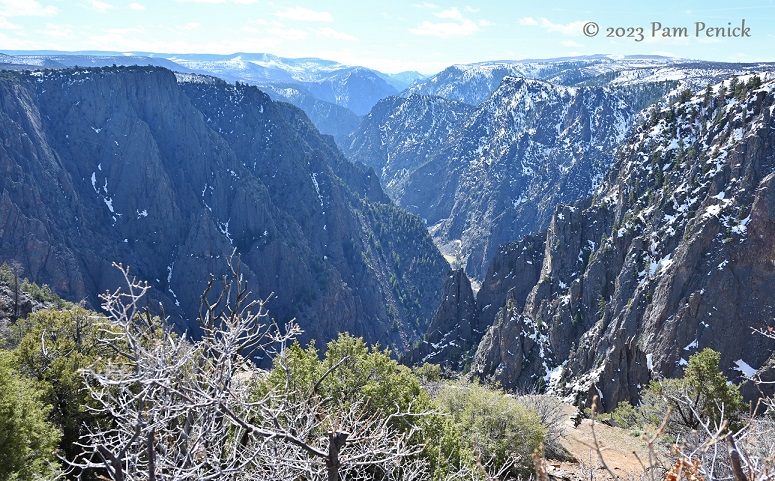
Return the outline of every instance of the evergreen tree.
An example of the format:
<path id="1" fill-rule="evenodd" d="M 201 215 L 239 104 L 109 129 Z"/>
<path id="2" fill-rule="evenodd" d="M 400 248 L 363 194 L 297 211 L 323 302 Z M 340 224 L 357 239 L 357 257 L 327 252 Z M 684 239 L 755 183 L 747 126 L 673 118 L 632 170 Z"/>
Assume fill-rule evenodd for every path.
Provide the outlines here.
<path id="1" fill-rule="evenodd" d="M 43 404 L 41 400 L 42 396 L 32 380 L 26 378 L 14 369 L 11 354 L 6 351 L 0 351 L 0 480 L 9 480 L 22 481 L 53 477 L 58 469 L 55 453 L 60 436 L 56 428 L 46 420 L 51 407 Z"/>

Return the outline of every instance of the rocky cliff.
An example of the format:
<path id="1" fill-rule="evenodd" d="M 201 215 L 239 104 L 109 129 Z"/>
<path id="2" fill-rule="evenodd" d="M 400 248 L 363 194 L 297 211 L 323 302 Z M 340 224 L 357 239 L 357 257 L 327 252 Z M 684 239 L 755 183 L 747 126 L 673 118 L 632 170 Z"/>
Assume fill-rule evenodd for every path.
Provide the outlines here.
<path id="1" fill-rule="evenodd" d="M 351 135 L 345 145 L 344 150 L 350 159 L 371 167 L 379 174 L 386 192 L 394 199 L 400 202 L 405 193 L 405 185 L 413 174 L 421 167 L 432 160 L 445 145 L 454 140 L 466 120 L 475 110 L 472 106 L 438 97 L 414 95 L 407 98 L 397 97 L 389 97 L 378 102 Z"/>
<path id="2" fill-rule="evenodd" d="M 226 259 L 234 250 L 242 259 L 242 271 L 258 296 L 276 294 L 267 307 L 281 323 L 295 317 L 306 331 L 304 338 L 329 339 L 344 330 L 401 350 L 425 331 L 438 301 L 447 266 L 419 220 L 389 204 L 373 172 L 345 161 L 330 139 L 321 136 L 301 111 L 287 104 L 275 103 L 255 87 L 229 84 L 209 78 L 175 74 L 161 68 L 133 67 L 1 72 L 0 91 L 0 259 L 21 263 L 30 280 L 47 284 L 64 297 L 98 306 L 97 294 L 120 284 L 113 260 L 132 266 L 134 274 L 152 283 L 151 305 L 160 301 L 182 328 L 191 328 L 199 308 L 199 297 L 210 273 L 221 274 L 226 270 Z M 403 242 L 385 243 L 383 238 L 400 238 Z"/>
<path id="3" fill-rule="evenodd" d="M 377 105 L 353 135 L 346 151 L 351 158 L 357 159 L 379 172 L 387 191 L 398 204 L 426 219 L 435 240 L 445 254 L 459 258 L 468 275 L 481 282 L 500 245 L 545 228 L 557 203 L 569 203 L 589 195 L 600 182 L 613 162 L 613 151 L 624 139 L 646 96 L 658 97 L 659 93 L 646 95 L 626 89 L 566 87 L 530 79 L 507 77 L 495 93 L 477 108 L 440 98 L 413 96 L 403 99 L 388 99 Z"/>
<path id="4" fill-rule="evenodd" d="M 734 78 L 658 111 L 634 131 L 618 152 L 613 169 L 593 197 L 570 206 L 558 206 L 547 229 L 540 277 L 522 303 L 515 288 L 500 309 L 493 325 L 480 344 L 472 367 L 475 373 L 498 380 L 508 387 L 543 385 L 558 393 L 584 400 L 599 393 L 604 409 L 612 409 L 621 400 L 637 400 L 639 388 L 656 376 L 676 376 L 692 354 L 708 346 L 721 352 L 721 369 L 737 380 L 764 365 L 772 353 L 772 343 L 752 330 L 772 324 L 775 293 L 775 243 L 775 186 L 774 81 L 760 85 L 758 77 Z M 520 261 L 509 261 L 518 270 Z"/>
<path id="5" fill-rule="evenodd" d="M 476 303 L 469 279 L 461 268 L 450 272 L 442 289 L 442 299 L 421 342 L 417 342 L 413 349 L 402 359 L 407 364 L 422 364 L 428 362 L 442 365 L 447 368 L 458 371 L 463 370 L 470 361 L 470 356 L 473 348 L 481 337 L 482 328 L 480 324 Z"/>
<path id="6" fill-rule="evenodd" d="M 347 138 L 360 124 L 361 118 L 349 109 L 332 103 L 321 100 L 297 86 L 292 84 L 265 84 L 258 87 L 274 100 L 285 101 L 303 110 L 321 134 L 331 135 L 339 145 L 346 145 Z"/>

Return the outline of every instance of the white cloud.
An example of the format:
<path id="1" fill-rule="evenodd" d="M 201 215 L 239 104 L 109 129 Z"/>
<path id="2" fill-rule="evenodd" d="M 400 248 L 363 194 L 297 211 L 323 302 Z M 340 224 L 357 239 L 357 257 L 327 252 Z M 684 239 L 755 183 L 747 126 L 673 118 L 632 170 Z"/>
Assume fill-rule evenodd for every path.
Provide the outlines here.
<path id="1" fill-rule="evenodd" d="M 0 17 L 0 29 L 5 30 L 19 30 L 24 28 L 20 25 L 14 24 L 9 21 L 4 17 Z"/>
<path id="2" fill-rule="evenodd" d="M 44 6 L 35 0 L 0 0 L 0 16 L 4 17 L 25 16 L 52 16 L 58 14 L 58 9 L 53 6 Z"/>
<path id="3" fill-rule="evenodd" d="M 279 38 L 284 40 L 293 41 L 298 41 L 307 39 L 308 33 L 304 30 L 293 28 L 273 28 L 268 30 L 268 34 L 275 38 Z"/>
<path id="4" fill-rule="evenodd" d="M 355 37 L 347 33 L 338 31 L 330 27 L 320 27 L 312 30 L 322 37 L 341 40 L 350 41 L 354 41 L 357 39 Z"/>
<path id="5" fill-rule="evenodd" d="M 73 32 L 74 32 L 72 25 L 63 25 L 47 23 L 45 29 L 38 32 L 44 35 L 51 38 L 60 39 L 74 38 Z"/>
<path id="6" fill-rule="evenodd" d="M 187 3 L 210 4 L 215 4 L 232 3 L 240 5 L 247 5 L 254 4 L 259 2 L 259 0 L 175 0 L 179 3 Z"/>
<path id="7" fill-rule="evenodd" d="M 90 4 L 91 4 L 92 8 L 101 13 L 105 13 L 109 10 L 113 8 L 114 8 L 113 5 L 103 2 L 99 0 L 91 0 Z"/>
<path id="8" fill-rule="evenodd" d="M 523 17 L 525 18 L 520 18 L 518 22 L 522 25 L 533 26 L 537 26 L 551 33 L 560 33 L 566 35 L 578 36 L 582 34 L 585 21 L 581 20 L 567 23 L 567 24 L 556 23 L 551 21 L 544 17 L 537 19 L 530 17 Z"/>
<path id="9" fill-rule="evenodd" d="M 201 27 L 201 23 L 197 22 L 190 22 L 186 24 L 181 27 L 185 30 L 193 30 L 197 29 Z"/>
<path id="10" fill-rule="evenodd" d="M 441 38 L 462 37 L 471 35 L 481 30 L 481 27 L 486 27 L 492 24 L 486 20 L 481 20 L 475 21 L 465 17 L 457 7 L 451 7 L 433 14 L 437 18 L 450 21 L 442 22 L 423 21 L 419 26 L 409 30 L 412 34 L 423 36 L 433 36 Z"/>
<path id="11" fill-rule="evenodd" d="M 448 22 L 436 23 L 425 21 L 417 27 L 409 30 L 412 34 L 423 36 L 434 36 L 444 38 L 468 36 L 480 30 L 479 26 L 474 22 L 468 19 L 464 19 L 459 22 Z"/>
<path id="12" fill-rule="evenodd" d="M 307 22 L 332 22 L 333 20 L 331 13 L 322 11 L 317 11 L 298 6 L 289 8 L 276 12 L 275 15 L 281 18 L 298 21 Z"/>
<path id="13" fill-rule="evenodd" d="M 567 41 L 562 41 L 561 44 L 566 47 L 570 47 L 575 48 L 583 47 L 583 45 L 577 42 L 570 40 L 565 40 Z"/>
<path id="14" fill-rule="evenodd" d="M 463 16 L 457 7 L 453 7 L 434 14 L 437 18 L 448 19 L 463 20 Z"/>
<path id="15" fill-rule="evenodd" d="M 424 3 L 414 4 L 412 5 L 413 7 L 418 8 L 435 9 L 439 8 L 438 5 L 428 2 L 422 2 Z"/>
<path id="16" fill-rule="evenodd" d="M 147 8 L 143 5 L 135 2 L 130 4 L 130 8 L 133 10 L 139 11 L 143 11 Z"/>

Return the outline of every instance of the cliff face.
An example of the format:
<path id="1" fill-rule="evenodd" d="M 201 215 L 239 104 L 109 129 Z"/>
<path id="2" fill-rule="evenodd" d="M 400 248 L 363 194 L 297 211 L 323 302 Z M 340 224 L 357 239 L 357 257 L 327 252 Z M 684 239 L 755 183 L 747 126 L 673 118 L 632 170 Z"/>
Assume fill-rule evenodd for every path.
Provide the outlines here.
<path id="1" fill-rule="evenodd" d="M 510 387 L 543 384 L 555 392 L 583 399 L 599 393 L 604 409 L 612 409 L 621 400 L 636 400 L 639 388 L 655 376 L 676 376 L 693 353 L 708 346 L 722 353 L 721 369 L 737 380 L 744 372 L 764 366 L 771 354 L 773 345 L 751 330 L 771 324 L 774 314 L 775 282 L 775 214 L 775 138 L 772 112 L 775 107 L 774 82 L 760 85 L 746 77 L 717 85 L 714 89 L 659 111 L 636 130 L 619 150 L 613 170 L 591 199 L 556 209 L 547 231 L 540 277 L 522 304 L 516 292 L 503 303 L 492 327 L 483 338 L 475 357 L 472 371 L 483 376 L 491 376 Z"/>
<path id="2" fill-rule="evenodd" d="M 427 220 L 432 234 L 444 253 L 459 258 L 469 276 L 482 283 L 489 264 L 496 254 L 498 246 L 546 228 L 557 204 L 574 202 L 591 194 L 613 163 L 613 152 L 624 139 L 635 118 L 648 99 L 658 98 L 670 85 L 660 84 L 647 88 L 568 87 L 530 79 L 507 77 L 490 97 L 477 107 L 439 98 L 414 95 L 407 98 L 387 99 L 377 104 L 353 135 L 345 153 L 378 171 L 385 189 L 397 203 Z"/>
<path id="3" fill-rule="evenodd" d="M 379 175 L 388 194 L 399 202 L 405 194 L 405 185 L 415 171 L 434 157 L 458 132 L 467 118 L 476 109 L 469 105 L 436 97 L 414 95 L 407 98 L 389 97 L 378 102 L 351 135 L 343 150 L 352 159 L 373 168 Z M 421 209 L 422 203 L 414 208 Z"/>
<path id="4" fill-rule="evenodd" d="M 199 309 L 199 298 L 210 273 L 224 273 L 228 256 L 235 250 L 242 260 L 242 271 L 258 296 L 276 295 L 269 304 L 270 314 L 282 322 L 296 317 L 306 331 L 303 338 L 329 339 L 344 330 L 401 350 L 425 330 L 436 306 L 425 300 L 438 298 L 447 267 L 419 220 L 390 205 L 373 172 L 346 162 L 329 138 L 321 137 L 304 114 L 290 105 L 275 103 L 254 87 L 231 85 L 203 77 L 181 76 L 160 68 L 108 68 L 4 73 L 0 85 L 0 258 L 20 262 L 30 280 L 47 284 L 64 297 L 98 306 L 97 294 L 120 284 L 112 261 L 131 265 L 135 275 L 152 283 L 151 302 L 161 302 L 181 327 L 191 328 Z M 377 240 L 386 236 L 400 236 L 407 241 L 387 248 Z"/>
<path id="5" fill-rule="evenodd" d="M 417 344 L 404 358 L 405 362 L 411 364 L 422 364 L 428 362 L 442 365 L 454 370 L 462 370 L 469 359 L 472 349 L 481 337 L 481 328 L 476 303 L 469 279 L 461 268 L 449 273 L 442 289 L 442 295 L 441 302 L 434 315 L 421 343 Z"/>
<path id="6" fill-rule="evenodd" d="M 318 99 L 298 86 L 291 84 L 263 84 L 258 87 L 273 99 L 290 103 L 303 110 L 320 133 L 333 136 L 339 145 L 345 145 L 348 135 L 356 129 L 361 122 L 361 118 L 349 109 L 335 104 Z"/>

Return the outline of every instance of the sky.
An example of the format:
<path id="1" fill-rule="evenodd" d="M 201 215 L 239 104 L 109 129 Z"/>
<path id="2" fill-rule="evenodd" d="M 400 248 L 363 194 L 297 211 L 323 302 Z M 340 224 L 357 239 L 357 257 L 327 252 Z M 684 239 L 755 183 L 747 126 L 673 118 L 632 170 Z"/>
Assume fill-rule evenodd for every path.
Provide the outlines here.
<path id="1" fill-rule="evenodd" d="M 381 0 L 275 1 L 259 0 L 0 0 L 0 51 L 40 50 L 231 54 L 236 52 L 269 53 L 284 57 L 314 57 L 373 68 L 390 74 L 410 70 L 431 74 L 453 64 L 497 60 L 518 60 L 598 54 L 623 55 L 662 55 L 694 59 L 750 62 L 775 60 L 775 0 L 740 2 L 708 0 L 704 1 L 625 0 L 611 1 L 559 1 Z"/>

